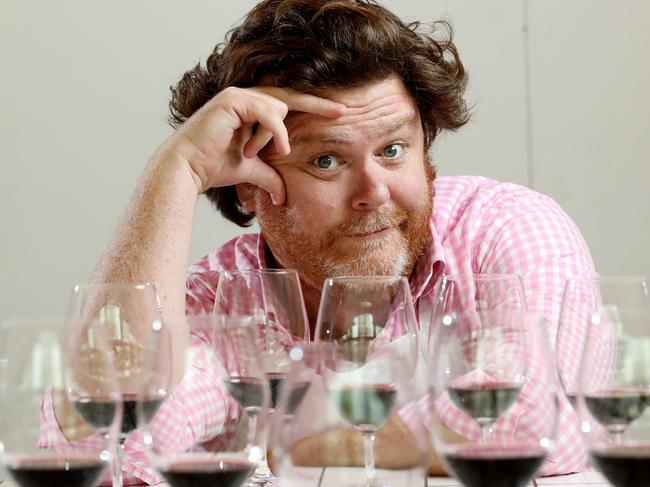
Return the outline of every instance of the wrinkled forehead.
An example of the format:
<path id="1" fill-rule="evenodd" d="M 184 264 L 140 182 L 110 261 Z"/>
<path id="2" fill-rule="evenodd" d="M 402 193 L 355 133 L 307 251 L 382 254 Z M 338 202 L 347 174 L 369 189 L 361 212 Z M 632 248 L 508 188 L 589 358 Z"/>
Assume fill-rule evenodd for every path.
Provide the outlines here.
<path id="1" fill-rule="evenodd" d="M 352 132 L 372 136 L 379 136 L 403 126 L 411 125 L 417 128 L 421 127 L 418 108 L 413 98 L 399 78 L 392 76 L 383 80 L 362 85 L 358 87 L 346 89 L 331 88 L 322 90 L 321 96 L 343 104 L 348 108 L 343 115 L 335 119 L 299 112 L 290 112 L 285 121 L 292 144 L 308 141 L 314 137 L 345 135 Z"/>

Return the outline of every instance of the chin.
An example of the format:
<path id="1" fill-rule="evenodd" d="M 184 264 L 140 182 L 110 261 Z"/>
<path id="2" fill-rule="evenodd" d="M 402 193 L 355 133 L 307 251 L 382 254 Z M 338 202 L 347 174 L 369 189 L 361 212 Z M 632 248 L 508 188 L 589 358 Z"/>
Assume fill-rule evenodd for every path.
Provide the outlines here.
<path id="1" fill-rule="evenodd" d="M 372 276 L 375 275 L 404 275 L 412 269 L 413 265 L 409 260 L 408 250 L 404 248 L 394 251 L 374 252 L 373 254 L 361 252 L 355 259 L 338 259 L 334 261 L 327 262 L 324 267 L 325 275 L 334 277 L 348 275 Z"/>

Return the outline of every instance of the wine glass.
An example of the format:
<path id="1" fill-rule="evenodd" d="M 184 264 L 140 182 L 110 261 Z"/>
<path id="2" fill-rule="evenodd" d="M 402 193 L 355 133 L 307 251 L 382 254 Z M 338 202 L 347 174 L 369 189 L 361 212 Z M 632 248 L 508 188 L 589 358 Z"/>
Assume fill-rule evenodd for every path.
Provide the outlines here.
<path id="1" fill-rule="evenodd" d="M 431 388 L 432 414 L 432 435 L 436 450 L 450 471 L 467 487 L 494 485 L 519 487 L 525 485 L 540 467 L 548 454 L 554 450 L 557 415 L 557 392 L 554 366 L 551 359 L 545 331 L 539 318 L 526 312 L 518 280 L 512 276 L 453 276 L 445 279 L 441 286 L 438 304 L 445 307 L 436 312 L 435 330 L 432 341 Z M 521 405 L 516 402 L 521 395 Z"/>
<path id="2" fill-rule="evenodd" d="M 254 323 L 256 344 L 262 361 L 262 368 L 269 382 L 271 393 L 271 410 L 275 409 L 278 403 L 282 386 L 291 363 L 290 354 L 294 349 L 298 349 L 309 340 L 309 328 L 299 278 L 296 271 L 287 269 L 265 269 L 261 270 L 244 270 L 222 271 L 219 276 L 214 307 L 214 314 L 244 319 Z M 271 484 L 274 478 L 265 457 L 253 476 L 252 483 Z"/>
<path id="3" fill-rule="evenodd" d="M 115 408 L 116 402 L 121 402 L 121 426 L 116 447 L 112 480 L 114 486 L 122 486 L 122 458 L 124 445 L 130 433 L 140 426 L 148 423 L 153 417 L 167 394 L 171 379 L 172 369 L 170 332 L 162 323 L 158 298 L 154 286 L 149 283 L 101 283 L 74 286 L 67 318 L 79 335 L 79 341 L 87 343 L 91 353 L 96 331 L 101 329 L 106 336 L 112 353 L 112 360 L 94 363 L 94 374 L 98 376 L 112 374 L 117 378 L 120 394 L 118 398 L 103 395 L 74 383 L 68 388 L 68 395 L 73 406 L 90 424 L 103 425 L 107 412 Z"/>
<path id="4" fill-rule="evenodd" d="M 156 442 L 156 438 L 145 432 L 145 442 L 151 446 L 149 454 L 153 464 L 172 487 L 185 487 L 189 485 L 218 485 L 226 487 L 239 487 L 247 481 L 263 457 L 270 393 L 267 379 L 261 366 L 260 357 L 254 342 L 255 324 L 252 320 L 220 316 L 203 315 L 188 317 L 191 333 L 202 338 L 192 342 L 188 349 L 188 363 L 198 357 L 205 366 L 217 371 L 224 381 L 220 385 L 225 403 L 223 425 L 216 436 L 207 440 L 203 438 L 191 444 Z"/>
<path id="5" fill-rule="evenodd" d="M 323 375 L 330 403 L 336 408 L 338 412 L 363 435 L 364 447 L 365 482 L 369 485 L 376 483 L 376 473 L 374 451 L 377 432 L 392 411 L 416 399 L 411 395 L 417 388 L 414 380 L 418 359 L 418 329 L 408 282 L 403 276 L 343 276 L 325 279 L 316 327 L 317 340 L 334 344 L 335 355 L 331 372 Z"/>
<path id="6" fill-rule="evenodd" d="M 293 355 L 293 361 L 283 387 L 279 405 L 273 416 L 269 447 L 269 458 L 275 472 L 292 485 L 316 485 L 322 481 L 323 467 L 328 467 L 324 483 L 329 485 L 386 486 L 420 485 L 424 476 L 425 454 L 427 441 L 419 420 L 411 427 L 401 422 L 399 414 L 408 397 L 409 374 L 405 373 L 396 350 L 384 348 L 365 357 L 363 362 L 349 361 L 350 351 L 346 345 L 320 341 L 309 345 Z M 363 449 L 375 447 L 371 438 L 377 435 L 382 436 L 383 447 L 388 449 L 380 458 L 381 463 L 377 470 L 374 465 L 374 451 Z M 356 444 L 365 445 L 357 449 Z"/>
<path id="7" fill-rule="evenodd" d="M 493 425 L 504 412 L 514 404 L 526 378 L 526 349 L 524 320 L 526 308 L 523 287 L 519 278 L 511 275 L 453 275 L 443 277 L 438 292 L 432 331 L 432 356 L 443 361 L 437 369 L 445 373 L 436 379 L 441 386 L 445 386 L 453 404 L 465 414 L 470 416 L 481 427 L 481 441 L 487 442 L 490 438 Z"/>
<path id="8" fill-rule="evenodd" d="M 113 397 L 118 394 L 115 378 L 109 374 L 100 380 L 90 376 L 93 371 L 84 368 L 80 361 L 74 366 L 69 365 L 84 355 L 86 343 L 76 340 L 64 319 L 21 319 L 0 324 L 0 354 L 4 363 L 0 386 L 0 458 L 17 484 L 26 487 L 37 485 L 65 485 L 75 487 L 89 487 L 97 483 L 112 457 L 111 450 L 119 425 L 120 405 L 104 413 L 104 425 L 97 429 L 107 434 L 98 433 L 94 424 L 88 422 L 67 402 L 65 388 L 73 376 L 106 397 Z M 95 362 L 110 360 L 106 344 L 99 330 L 94 337 L 95 348 L 94 357 Z"/>
<path id="9" fill-rule="evenodd" d="M 646 409 L 650 401 L 650 305 L 648 279 L 644 277 L 605 276 L 591 279 L 576 279 L 572 286 L 582 297 L 582 319 L 587 322 L 588 331 L 580 369 L 579 394 L 577 402 L 581 428 L 591 459 L 597 468 L 616 486 L 645 485 L 650 482 L 650 422 Z"/>

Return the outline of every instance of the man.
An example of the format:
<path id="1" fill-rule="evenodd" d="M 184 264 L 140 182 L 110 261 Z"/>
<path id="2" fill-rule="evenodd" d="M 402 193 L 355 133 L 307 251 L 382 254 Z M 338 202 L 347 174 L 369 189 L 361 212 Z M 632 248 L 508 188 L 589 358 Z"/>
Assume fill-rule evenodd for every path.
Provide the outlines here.
<path id="1" fill-rule="evenodd" d="M 266 0 L 257 5 L 214 51 L 205 64 L 189 71 L 172 91 L 172 123 L 179 128 L 153 155 L 115 236 L 94 274 L 95 281 L 154 281 L 158 288 L 166 320 L 173 325 L 176 391 L 161 409 L 171 442 L 208 440 L 216 422 L 228 420 L 228 406 L 197 394 L 187 376 L 182 380 L 181 358 L 189 337 L 184 322 L 187 264 L 194 207 L 199 196 L 206 193 L 225 217 L 243 226 L 256 217 L 262 234 L 238 237 L 190 267 L 186 304 L 189 312 L 212 311 L 214 279 L 206 288 L 198 285 L 214 271 L 229 268 L 287 267 L 299 270 L 308 314 L 313 327 L 324 277 L 345 274 L 400 274 L 408 276 L 422 324 L 430 314 L 434 287 L 441 275 L 453 273 L 515 273 L 523 275 L 532 309 L 541 313 L 553 337 L 563 279 L 593 269 L 588 250 L 573 223 L 552 200 L 519 186 L 473 177 L 438 179 L 427 154 L 439 131 L 459 129 L 470 118 L 463 97 L 466 75 L 446 24 L 437 24 L 433 36 L 420 33 L 418 24 L 406 25 L 383 7 L 367 0 Z M 569 406 L 562 404 L 558 452 L 545 464 L 544 473 L 565 473 L 582 468 L 585 454 L 575 446 L 575 419 Z M 394 442 L 405 426 L 396 418 L 377 446 L 378 466 L 399 456 L 399 442 Z M 126 444 L 125 473 L 152 483 L 155 477 L 138 456 L 139 445 L 134 441 Z M 337 463 L 322 449 L 314 448 L 305 454 L 322 455 L 316 462 Z M 454 424 L 458 434 L 475 434 L 468 424 Z M 431 471 L 442 472 L 436 454 L 431 453 Z M 522 391 L 522 401 L 535 402 Z M 200 418 L 192 412 L 198 409 L 206 411 Z M 216 377 L 193 379 L 217 382 Z M 359 438 L 345 438 L 348 446 Z"/>

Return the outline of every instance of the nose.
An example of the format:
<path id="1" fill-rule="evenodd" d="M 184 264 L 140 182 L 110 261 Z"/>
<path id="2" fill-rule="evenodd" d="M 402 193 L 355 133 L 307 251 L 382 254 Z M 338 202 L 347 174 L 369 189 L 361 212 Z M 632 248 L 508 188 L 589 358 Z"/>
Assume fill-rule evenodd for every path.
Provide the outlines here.
<path id="1" fill-rule="evenodd" d="M 357 165 L 354 169 L 355 174 L 352 183 L 352 192 L 351 205 L 353 209 L 360 211 L 365 211 L 377 209 L 390 200 L 390 191 L 387 182 L 390 175 L 386 169 L 372 160 L 367 160 L 362 163 Z"/>

